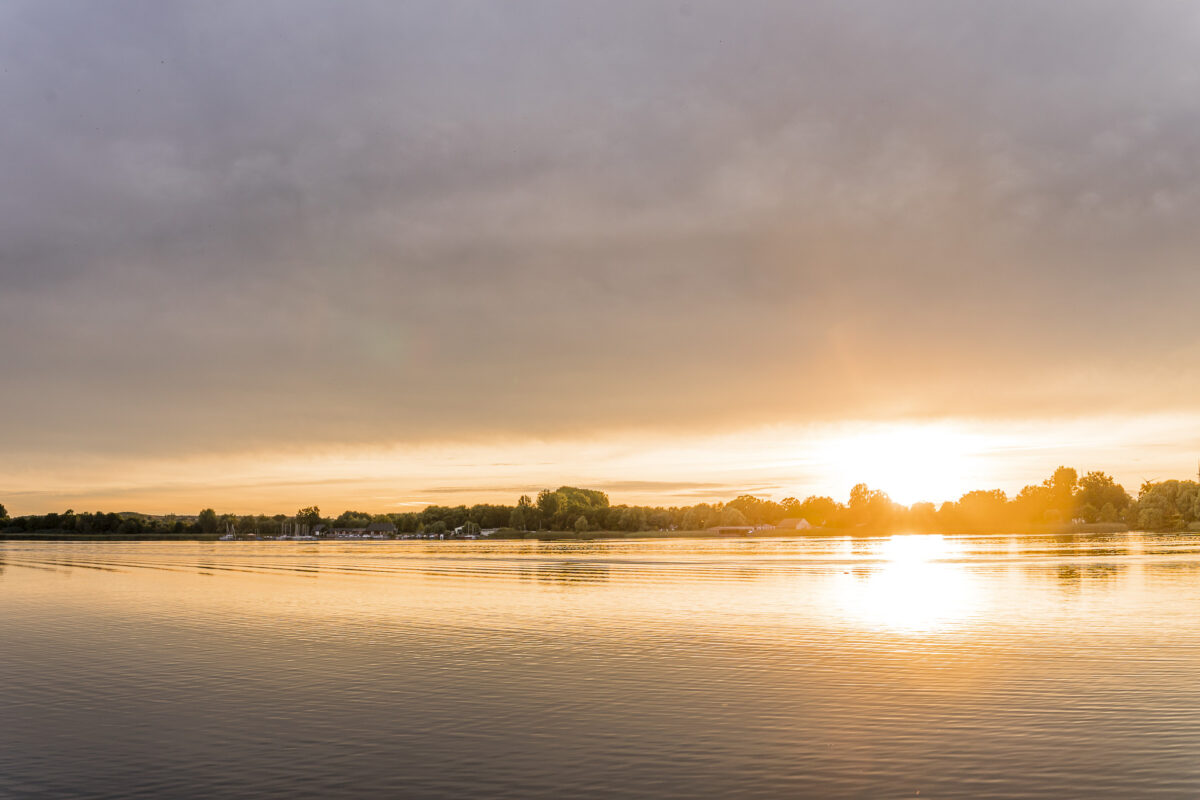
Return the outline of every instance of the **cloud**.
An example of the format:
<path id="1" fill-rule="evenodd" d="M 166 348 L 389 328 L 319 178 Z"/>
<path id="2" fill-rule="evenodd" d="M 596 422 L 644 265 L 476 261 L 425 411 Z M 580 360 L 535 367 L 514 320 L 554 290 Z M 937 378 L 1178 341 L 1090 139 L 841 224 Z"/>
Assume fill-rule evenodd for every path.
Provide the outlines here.
<path id="1" fill-rule="evenodd" d="M 991 417 L 1154 412 L 1184 407 L 1200 388 L 1193 317 L 1199 190 L 1197 14 L 1181 4 L 895 3 L 512 3 L 116 3 L 82 9 L 29 1 L 0 9 L 0 182 L 0 372 L 5 379 L 0 448 L 13 453 L 266 451 L 306 444 L 575 437 L 611 430 L 695 431 L 778 422 L 956 415 Z"/>

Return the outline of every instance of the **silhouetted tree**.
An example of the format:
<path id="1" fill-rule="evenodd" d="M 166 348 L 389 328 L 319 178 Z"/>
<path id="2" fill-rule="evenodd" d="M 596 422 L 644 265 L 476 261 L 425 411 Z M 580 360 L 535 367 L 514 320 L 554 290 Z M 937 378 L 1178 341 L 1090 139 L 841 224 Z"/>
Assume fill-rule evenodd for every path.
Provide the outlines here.
<path id="1" fill-rule="evenodd" d="M 210 508 L 206 508 L 199 512 L 197 519 L 197 529 L 202 533 L 208 534 L 217 532 L 219 524 L 218 518 L 214 509 Z"/>
<path id="2" fill-rule="evenodd" d="M 296 522 L 305 525 L 314 526 L 322 522 L 319 507 L 315 506 L 310 506 L 298 510 L 296 514 Z"/>

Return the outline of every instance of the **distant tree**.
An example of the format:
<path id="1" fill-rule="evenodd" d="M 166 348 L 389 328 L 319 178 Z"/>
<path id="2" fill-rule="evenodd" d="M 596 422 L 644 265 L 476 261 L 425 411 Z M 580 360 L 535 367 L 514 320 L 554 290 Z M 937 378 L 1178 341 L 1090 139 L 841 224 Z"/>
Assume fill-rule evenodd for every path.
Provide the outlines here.
<path id="1" fill-rule="evenodd" d="M 1013 500 L 1011 509 L 1015 519 L 1025 523 L 1057 523 L 1066 522 L 1077 517 L 1077 506 L 1081 505 L 1076 494 L 1080 483 L 1077 470 L 1060 465 L 1051 476 L 1039 485 L 1029 485 L 1023 488 Z M 1093 477 L 1091 485 L 1101 492 L 1103 481 Z M 1098 504 L 1092 500 L 1087 500 L 1095 507 L 1103 505 L 1104 500 Z"/>
<path id="2" fill-rule="evenodd" d="M 469 519 L 479 524 L 481 528 L 498 528 L 508 524 L 513 510 L 513 507 L 493 504 L 477 504 L 469 509 Z"/>
<path id="3" fill-rule="evenodd" d="M 600 521 L 605 516 L 601 512 L 609 507 L 608 495 L 601 491 L 569 486 L 561 486 L 556 491 L 543 490 L 538 494 L 537 507 L 541 520 L 554 529 L 564 530 L 570 527 L 574 519 L 581 514 Z"/>
<path id="4" fill-rule="evenodd" d="M 544 489 L 539 492 L 537 500 L 537 508 L 545 518 L 549 518 L 558 512 L 559 508 L 559 496 L 554 492 L 548 489 Z"/>
<path id="5" fill-rule="evenodd" d="M 1132 500 L 1127 491 L 1121 486 L 1115 483 L 1112 477 L 1102 472 L 1094 471 L 1088 473 L 1078 481 L 1078 491 L 1075 498 L 1080 510 L 1089 505 L 1096 509 L 1102 509 L 1107 505 L 1111 505 L 1115 512 L 1119 512 L 1128 507 Z M 1083 513 L 1077 515 L 1086 518 Z"/>
<path id="6" fill-rule="evenodd" d="M 785 517 L 793 518 L 802 516 L 802 504 L 796 497 L 788 497 L 779 503 Z"/>
<path id="7" fill-rule="evenodd" d="M 199 512 L 197 519 L 197 529 L 202 533 L 214 533 L 218 531 L 219 521 L 215 510 L 210 507 Z"/>
<path id="8" fill-rule="evenodd" d="M 1073 517 L 1075 509 L 1075 493 L 1078 482 L 1078 474 L 1076 470 L 1069 467 L 1061 466 L 1056 469 L 1048 483 L 1051 494 L 1052 510 L 1057 511 L 1060 519 L 1067 520 Z"/>
<path id="9" fill-rule="evenodd" d="M 1026 485 L 1013 500 L 1013 512 L 1022 522 L 1031 523 L 1040 523 L 1045 521 L 1045 515 L 1052 503 L 1051 492 L 1045 483 L 1038 485 Z"/>
<path id="10" fill-rule="evenodd" d="M 590 527 L 587 517 L 583 515 L 579 515 L 574 522 L 574 530 L 578 533 L 582 533 L 588 531 Z"/>
<path id="11" fill-rule="evenodd" d="M 958 500 L 954 523 L 947 526 L 948 529 L 961 528 L 969 530 L 1001 529 L 1008 519 L 1008 505 L 1006 492 L 998 490 L 977 490 L 966 493 Z"/>
<path id="12" fill-rule="evenodd" d="M 4 505 L 0 502 L 0 520 L 4 520 L 8 519 L 8 514 L 7 510 Z"/>
<path id="13" fill-rule="evenodd" d="M 909 510 L 908 518 L 909 526 L 918 531 L 931 531 L 936 528 L 937 514 L 937 510 L 933 503 L 929 502 L 917 502 L 912 505 Z"/>
<path id="14" fill-rule="evenodd" d="M 1180 516 L 1183 523 L 1191 523 L 1197 519 L 1196 508 L 1200 498 L 1200 486 L 1192 481 L 1180 481 L 1175 498 L 1175 510 Z"/>
<path id="15" fill-rule="evenodd" d="M 1147 482 L 1142 485 L 1136 505 L 1138 512 L 1138 527 L 1148 530 L 1173 530 L 1182 529 L 1197 518 L 1197 512 L 1200 508 L 1200 485 L 1193 481 L 1168 480 L 1154 483 Z"/>
<path id="16" fill-rule="evenodd" d="M 643 507 L 635 507 L 632 511 L 631 518 L 629 522 L 632 531 L 639 532 L 647 530 L 649 524 L 647 510 Z"/>
<path id="17" fill-rule="evenodd" d="M 750 495 L 742 495 L 725 504 L 725 508 L 734 508 L 741 512 L 745 520 L 751 523 L 757 524 L 769 521 L 777 521 L 782 518 L 782 509 L 779 504 Z"/>
<path id="18" fill-rule="evenodd" d="M 818 527 L 823 526 L 832 519 L 838 510 L 839 506 L 832 498 L 821 496 L 810 496 L 801 503 L 798 509 L 800 517 L 805 519 L 811 524 Z"/>
<path id="19" fill-rule="evenodd" d="M 569 486 L 562 486 L 555 492 L 560 496 L 584 506 L 598 508 L 606 507 L 610 504 L 607 494 L 601 491 Z"/>
<path id="20" fill-rule="evenodd" d="M 322 520 L 321 519 L 319 507 L 315 506 L 310 506 L 298 510 L 296 514 L 296 523 L 312 526 L 319 524 Z"/>
<path id="21" fill-rule="evenodd" d="M 645 525 L 645 510 L 639 507 L 625 506 L 614 509 L 610 508 L 600 515 L 599 527 L 603 529 L 621 530 L 628 532 L 637 532 L 643 530 Z"/>
<path id="22" fill-rule="evenodd" d="M 692 507 L 684 514 L 681 524 L 684 530 L 702 530 L 711 527 L 719 522 L 718 516 L 710 505 L 702 503 Z"/>
<path id="23" fill-rule="evenodd" d="M 464 535 L 473 536 L 478 536 L 481 531 L 481 526 L 476 522 L 468 520 L 463 526 L 463 531 Z"/>
<path id="24" fill-rule="evenodd" d="M 526 531 L 525 511 L 524 513 L 525 506 L 519 505 L 513 509 L 509 517 L 509 527 L 519 531 Z"/>
<path id="25" fill-rule="evenodd" d="M 366 528 L 373 520 L 372 516 L 365 512 L 354 511 L 346 510 L 332 522 L 332 527 L 337 528 Z"/>
<path id="26" fill-rule="evenodd" d="M 720 524 L 727 527 L 736 526 L 744 526 L 748 523 L 745 514 L 737 508 L 728 505 L 720 512 Z"/>
<path id="27" fill-rule="evenodd" d="M 1052 475 L 1049 482 L 1052 487 L 1066 491 L 1073 491 L 1077 484 L 1079 479 L 1077 470 L 1073 468 L 1064 466 L 1058 466 Z"/>
<path id="28" fill-rule="evenodd" d="M 874 527 L 885 526 L 890 523 L 893 513 L 893 509 L 891 501 L 887 494 L 878 490 L 872 490 L 865 484 L 861 483 L 856 485 L 851 489 L 848 507 L 848 520 L 851 525 L 856 526 L 870 525 Z"/>
<path id="29" fill-rule="evenodd" d="M 262 515 L 258 515 L 255 522 L 256 532 L 262 535 L 277 536 L 280 532 L 280 525 L 273 518 Z"/>
<path id="30" fill-rule="evenodd" d="M 1165 528 L 1170 512 L 1169 505 L 1165 496 L 1158 494 L 1149 494 L 1140 498 L 1138 504 L 1138 526 L 1144 530 L 1154 531 Z"/>

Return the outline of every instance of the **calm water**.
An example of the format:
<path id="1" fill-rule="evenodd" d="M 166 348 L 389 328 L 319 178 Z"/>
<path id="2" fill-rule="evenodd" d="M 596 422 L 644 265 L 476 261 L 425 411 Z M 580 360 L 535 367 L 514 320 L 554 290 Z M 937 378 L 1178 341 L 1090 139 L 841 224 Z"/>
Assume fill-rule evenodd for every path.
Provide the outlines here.
<path id="1" fill-rule="evenodd" d="M 1073 537 L 991 537 L 555 543 L 0 543 L 0 797 L 711 797 L 1133 798 L 1200 797 L 1200 537 L 1122 534 Z"/>

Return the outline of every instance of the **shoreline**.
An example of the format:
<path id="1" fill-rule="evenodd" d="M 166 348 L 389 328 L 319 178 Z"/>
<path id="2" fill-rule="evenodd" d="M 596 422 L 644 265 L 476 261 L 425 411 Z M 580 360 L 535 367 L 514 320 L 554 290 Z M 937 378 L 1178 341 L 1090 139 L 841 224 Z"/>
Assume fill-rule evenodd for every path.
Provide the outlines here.
<path id="1" fill-rule="evenodd" d="M 582 542 L 622 541 L 668 539 L 748 540 L 755 539 L 856 538 L 875 538 L 906 535 L 979 536 L 1062 536 L 1108 534 L 1135 532 L 1123 523 L 1082 523 L 1070 525 L 1045 525 L 1006 530 L 987 529 L 943 531 L 891 530 L 863 528 L 813 528 L 801 531 L 785 529 L 769 529 L 734 535 L 705 530 L 624 532 L 620 531 L 593 531 L 578 533 L 571 531 L 512 532 L 474 539 L 402 537 L 388 539 L 366 538 L 318 538 L 302 540 L 303 544 L 337 543 L 417 542 L 510 541 Z M 111 542 L 253 542 L 298 541 L 272 537 L 223 540 L 217 535 L 188 534 L 175 537 L 132 535 L 115 535 L 81 536 L 69 531 L 47 531 L 43 532 L 0 533 L 0 542 L 73 542 L 88 543 Z M 1162 531 L 1140 531 L 1144 533 L 1171 534 L 1194 534 L 1198 531 L 1182 529 Z"/>

